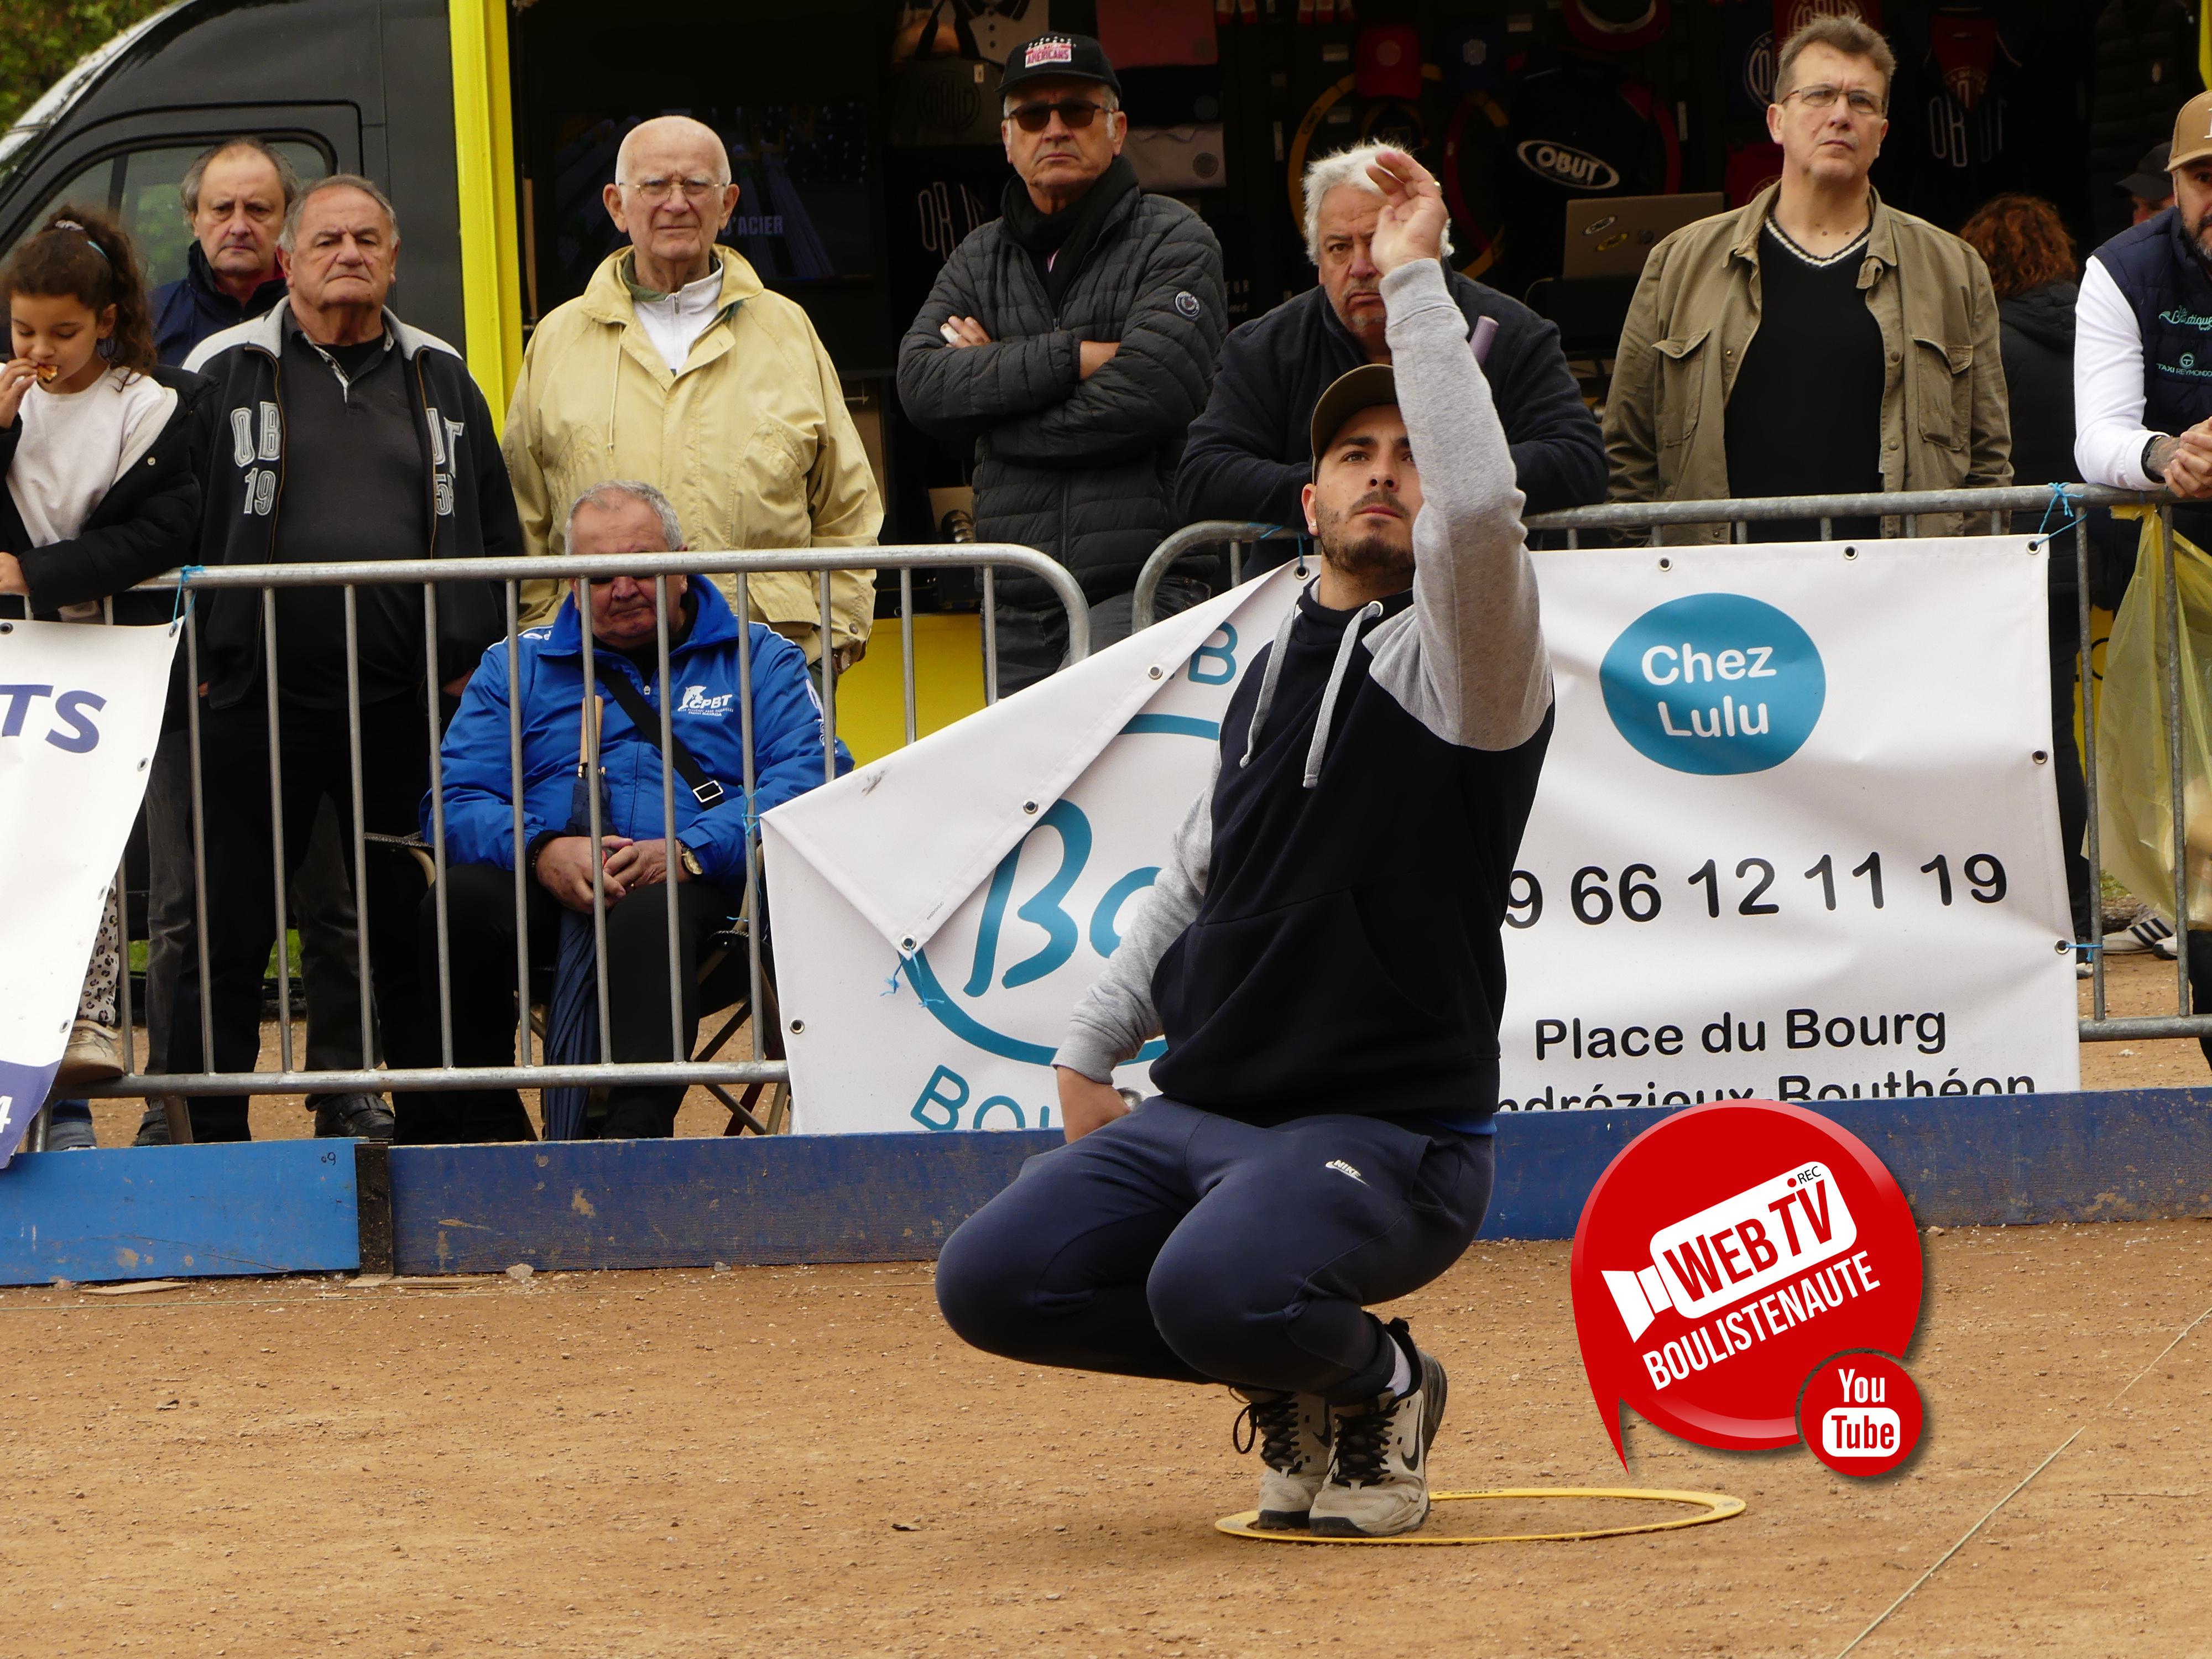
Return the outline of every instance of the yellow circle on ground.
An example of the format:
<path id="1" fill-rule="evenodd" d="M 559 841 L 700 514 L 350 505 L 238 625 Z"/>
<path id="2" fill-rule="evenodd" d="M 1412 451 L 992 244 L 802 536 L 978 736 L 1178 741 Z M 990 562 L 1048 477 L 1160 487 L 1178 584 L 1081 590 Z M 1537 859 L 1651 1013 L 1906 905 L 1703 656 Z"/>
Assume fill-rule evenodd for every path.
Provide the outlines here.
<path id="1" fill-rule="evenodd" d="M 1375 1538 L 1322 1535 L 1302 1530 L 1262 1530 L 1255 1528 L 1256 1510 L 1220 1518 L 1215 1523 L 1218 1531 L 1263 1541 L 1338 1545 L 1384 1544 L 1451 1546 L 1536 1541 L 1577 1541 L 1681 1528 L 1728 1519 L 1745 1511 L 1746 1501 L 1726 1494 L 1680 1490 L 1613 1488 L 1534 1488 L 1432 1493 L 1432 1504 L 1460 1501 L 1565 1498 L 1612 1498 L 1696 1506 L 1701 1513 L 1613 1527 L 1583 1530 L 1489 1535 L 1424 1535 L 1418 1532 Z"/>

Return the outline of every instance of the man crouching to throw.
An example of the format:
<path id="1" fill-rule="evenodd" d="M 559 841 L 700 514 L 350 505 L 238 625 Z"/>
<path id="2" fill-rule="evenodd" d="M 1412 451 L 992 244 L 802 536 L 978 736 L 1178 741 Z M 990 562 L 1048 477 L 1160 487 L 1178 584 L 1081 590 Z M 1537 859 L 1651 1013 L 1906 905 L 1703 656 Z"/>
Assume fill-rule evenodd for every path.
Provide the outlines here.
<path id="1" fill-rule="evenodd" d="M 975 1346 L 1031 1364 L 1229 1386 L 1243 1398 L 1264 1463 L 1257 1525 L 1371 1538 L 1418 1528 L 1428 1514 L 1428 1453 L 1446 1405 L 1443 1367 L 1364 1306 L 1402 1297 L 1446 1272 L 1475 1237 L 1492 1187 L 1504 898 L 1552 726 L 1549 666 L 1507 441 L 1438 258 L 1446 214 L 1435 179 L 1403 153 L 1385 152 L 1371 172 L 1386 200 L 1374 236 L 1393 365 L 1355 368 L 1326 391 L 1313 416 L 1314 479 L 1304 499 L 1324 567 L 1232 696 L 1212 779 L 1054 1058 L 1069 1145 L 1038 1158 L 948 1241 L 936 1283 L 951 1327 Z M 1161 1031 L 1168 1047 L 1151 1071 L 1159 1093 L 1130 1111 L 1110 1084 L 1112 1068 Z"/>

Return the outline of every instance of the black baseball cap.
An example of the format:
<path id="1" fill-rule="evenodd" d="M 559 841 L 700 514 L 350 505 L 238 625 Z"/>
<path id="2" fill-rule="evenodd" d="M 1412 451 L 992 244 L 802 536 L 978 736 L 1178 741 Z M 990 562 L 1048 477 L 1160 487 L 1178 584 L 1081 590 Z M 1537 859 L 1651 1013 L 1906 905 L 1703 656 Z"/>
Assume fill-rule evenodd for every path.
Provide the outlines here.
<path id="1" fill-rule="evenodd" d="M 2142 156 L 2135 173 L 2118 180 L 2116 188 L 2132 196 L 2153 202 L 2166 199 L 2174 193 L 2167 166 L 2172 144 L 2163 143 L 2154 147 Z"/>
<path id="2" fill-rule="evenodd" d="M 1084 34 L 1047 33 L 1017 47 L 1008 55 L 1000 82 L 1001 93 L 1010 93 L 1025 82 L 1048 78 L 1079 78 L 1102 82 L 1119 98 L 1122 90 L 1112 64 L 1097 39 Z"/>
<path id="3" fill-rule="evenodd" d="M 1394 372 L 1391 366 L 1370 363 L 1359 366 L 1338 377 L 1325 389 L 1316 406 L 1310 425 L 1310 453 L 1316 473 L 1320 456 L 1349 419 L 1367 408 L 1397 405 Z"/>

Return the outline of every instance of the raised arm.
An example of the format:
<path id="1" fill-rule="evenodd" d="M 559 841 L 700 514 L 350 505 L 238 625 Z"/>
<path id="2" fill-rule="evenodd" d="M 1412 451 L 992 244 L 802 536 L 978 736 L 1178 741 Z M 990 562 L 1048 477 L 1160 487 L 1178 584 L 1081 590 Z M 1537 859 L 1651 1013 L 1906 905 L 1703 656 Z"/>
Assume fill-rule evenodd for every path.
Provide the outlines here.
<path id="1" fill-rule="evenodd" d="M 1551 670 L 1541 632 L 1537 589 L 1521 520 L 1523 499 L 1494 403 L 1437 258 L 1444 212 L 1433 178 L 1402 152 L 1385 152 L 1375 171 L 1387 199 L 1374 240 L 1399 403 L 1420 477 L 1423 502 L 1413 529 L 1415 564 L 1413 608 L 1374 631 L 1372 678 L 1437 736 L 1461 746 L 1494 750 L 1514 748 L 1536 734 L 1551 705 Z"/>

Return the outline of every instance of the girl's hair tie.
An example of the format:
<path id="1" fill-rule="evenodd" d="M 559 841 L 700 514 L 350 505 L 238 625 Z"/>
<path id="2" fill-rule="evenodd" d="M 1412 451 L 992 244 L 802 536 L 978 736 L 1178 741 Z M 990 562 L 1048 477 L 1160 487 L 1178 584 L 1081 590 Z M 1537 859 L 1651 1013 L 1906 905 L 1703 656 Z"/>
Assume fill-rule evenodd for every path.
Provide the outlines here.
<path id="1" fill-rule="evenodd" d="M 74 230 L 82 237 L 90 247 L 112 266 L 112 263 L 106 252 L 86 227 L 74 219 L 57 218 L 48 228 L 52 230 Z"/>

